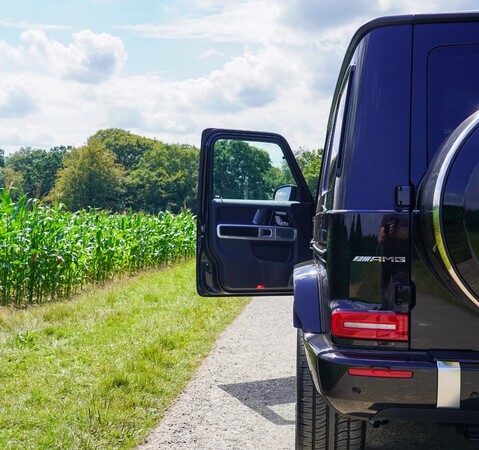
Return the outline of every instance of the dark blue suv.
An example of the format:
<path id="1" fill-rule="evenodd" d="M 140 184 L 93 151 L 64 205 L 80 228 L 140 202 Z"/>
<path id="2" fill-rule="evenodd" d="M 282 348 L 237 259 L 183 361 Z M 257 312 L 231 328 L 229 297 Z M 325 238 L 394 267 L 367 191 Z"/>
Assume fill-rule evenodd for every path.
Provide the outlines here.
<path id="1" fill-rule="evenodd" d="M 294 326 L 298 329 L 297 416 L 296 445 L 297 449 L 363 449 L 366 423 L 379 424 L 395 419 L 424 420 L 456 424 L 473 439 L 479 432 L 479 111 L 479 13 L 387 17 L 371 21 L 358 30 L 348 47 L 334 95 L 317 192 L 314 198 L 285 139 L 270 133 L 213 129 L 203 131 L 199 186 L 197 284 L 199 293 L 204 296 L 279 295 L 294 293 Z"/>

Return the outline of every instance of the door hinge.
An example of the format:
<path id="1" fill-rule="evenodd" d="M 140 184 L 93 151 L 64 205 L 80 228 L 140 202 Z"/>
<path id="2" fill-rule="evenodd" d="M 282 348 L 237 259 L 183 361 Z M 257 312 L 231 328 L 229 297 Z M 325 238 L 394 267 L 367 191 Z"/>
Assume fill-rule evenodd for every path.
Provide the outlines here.
<path id="1" fill-rule="evenodd" d="M 414 301 L 414 289 L 412 285 L 404 285 L 396 282 L 395 287 L 395 295 L 394 300 L 396 305 L 400 306 L 405 305 L 411 305 Z"/>
<path id="2" fill-rule="evenodd" d="M 403 209 L 412 207 L 412 195 L 413 191 L 411 186 L 395 186 L 395 209 Z"/>

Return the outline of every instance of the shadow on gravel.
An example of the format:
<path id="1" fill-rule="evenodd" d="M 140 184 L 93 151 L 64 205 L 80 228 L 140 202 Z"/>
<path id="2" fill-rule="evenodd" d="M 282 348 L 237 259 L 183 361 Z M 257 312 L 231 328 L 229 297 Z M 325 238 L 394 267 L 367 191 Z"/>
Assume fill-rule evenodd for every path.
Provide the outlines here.
<path id="1" fill-rule="evenodd" d="M 232 396 L 239 400 L 248 407 L 260 414 L 268 420 L 277 425 L 291 425 L 295 423 L 294 416 L 294 407 L 289 407 L 296 402 L 296 386 L 295 377 L 287 377 L 283 378 L 266 380 L 233 384 L 219 385 L 219 387 Z"/>

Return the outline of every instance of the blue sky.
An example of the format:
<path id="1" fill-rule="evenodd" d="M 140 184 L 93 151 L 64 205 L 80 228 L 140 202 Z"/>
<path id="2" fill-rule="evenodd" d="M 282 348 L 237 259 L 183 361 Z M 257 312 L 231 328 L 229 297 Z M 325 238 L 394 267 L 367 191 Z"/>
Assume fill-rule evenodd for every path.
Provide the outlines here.
<path id="1" fill-rule="evenodd" d="M 199 144 L 202 129 L 209 127 L 224 127 L 278 132 L 287 138 L 294 149 L 323 147 L 327 116 L 337 73 L 346 47 L 354 31 L 367 20 L 383 15 L 475 9 L 478 2 L 470 0 L 435 0 L 424 2 L 409 0 L 138 0 L 0 0 L 0 147 L 11 153 L 23 146 L 47 149 L 57 145 L 82 145 L 90 135 L 103 128 L 118 127 L 167 142 Z"/>

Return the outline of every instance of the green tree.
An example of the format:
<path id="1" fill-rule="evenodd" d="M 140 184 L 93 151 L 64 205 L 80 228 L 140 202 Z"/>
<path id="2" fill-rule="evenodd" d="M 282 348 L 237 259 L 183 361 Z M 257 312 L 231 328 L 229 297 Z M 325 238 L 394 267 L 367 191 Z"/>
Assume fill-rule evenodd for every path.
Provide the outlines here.
<path id="1" fill-rule="evenodd" d="M 128 131 L 116 128 L 111 128 L 98 131 L 88 139 L 87 144 L 95 140 L 99 140 L 105 147 L 115 155 L 116 162 L 123 165 L 127 172 L 136 169 L 145 152 L 155 147 L 158 141 L 133 134 Z"/>
<path id="2" fill-rule="evenodd" d="M 220 140 L 215 143 L 214 156 L 214 185 L 213 190 L 214 195 L 222 198 L 243 199 L 268 199 L 272 197 L 271 180 L 266 174 L 271 174 L 272 164 L 270 157 L 267 151 L 258 148 L 250 145 L 246 142 L 237 140 Z"/>
<path id="3" fill-rule="evenodd" d="M 47 151 L 40 149 L 33 149 L 30 147 L 23 147 L 18 151 L 6 158 L 6 166 L 10 174 L 7 178 L 11 180 L 14 186 L 31 197 L 42 198 L 48 195 L 54 185 L 57 172 L 62 167 L 64 155 L 72 148 L 62 146 L 55 147 Z"/>
<path id="4" fill-rule="evenodd" d="M 274 193 L 277 188 L 283 185 L 288 184 L 285 180 L 283 170 L 278 167 L 273 166 L 264 174 L 265 186 L 266 192 L 270 193 Z"/>
<path id="5" fill-rule="evenodd" d="M 64 168 L 58 172 L 54 190 L 49 197 L 62 201 L 70 210 L 78 210 L 89 207 L 119 210 L 123 207 L 121 199 L 124 168 L 115 162 L 115 156 L 98 140 L 91 140 L 84 147 L 73 149 L 64 160 Z"/>
<path id="6" fill-rule="evenodd" d="M 307 184 L 313 196 L 317 191 L 319 176 L 321 168 L 323 153 L 323 149 L 309 150 L 302 148 L 299 151 L 295 152 L 295 157 Z M 284 184 L 296 184 L 289 169 L 286 162 L 283 162 L 282 168 Z"/>
<path id="7" fill-rule="evenodd" d="M 0 148 L 0 187 L 6 187 L 7 172 L 5 166 L 5 155 L 4 150 Z"/>
<path id="8" fill-rule="evenodd" d="M 129 194 L 128 205 L 135 209 L 140 209 L 151 212 L 166 210 L 177 212 L 184 208 L 196 211 L 197 179 L 199 160 L 199 150 L 195 147 L 187 145 L 173 145 L 156 142 L 153 148 L 146 151 L 139 163 L 137 169 L 131 172 L 127 181 L 127 187 Z"/>

